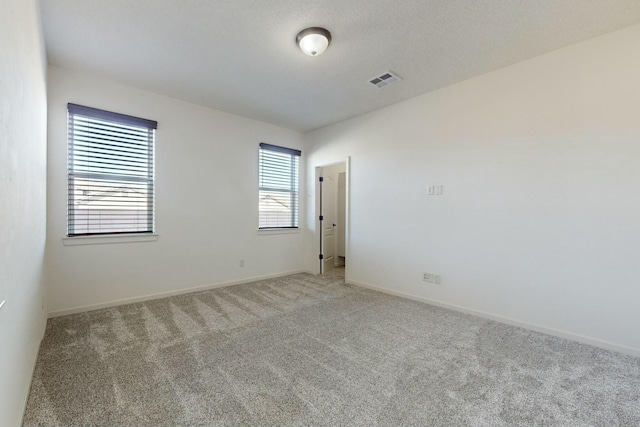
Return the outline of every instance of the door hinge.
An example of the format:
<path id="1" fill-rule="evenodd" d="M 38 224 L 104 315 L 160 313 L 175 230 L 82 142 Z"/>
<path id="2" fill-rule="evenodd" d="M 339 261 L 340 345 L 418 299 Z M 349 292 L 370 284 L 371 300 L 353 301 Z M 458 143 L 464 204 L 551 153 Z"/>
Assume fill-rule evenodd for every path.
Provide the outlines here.
<path id="1" fill-rule="evenodd" d="M 322 215 L 320 215 L 319 218 L 320 221 L 324 221 L 322 220 L 324 219 Z"/>
<path id="2" fill-rule="evenodd" d="M 323 177 L 319 177 L 319 182 L 323 182 L 324 178 Z"/>
<path id="3" fill-rule="evenodd" d="M 319 254 L 319 259 L 322 260 L 323 260 L 323 254 Z"/>

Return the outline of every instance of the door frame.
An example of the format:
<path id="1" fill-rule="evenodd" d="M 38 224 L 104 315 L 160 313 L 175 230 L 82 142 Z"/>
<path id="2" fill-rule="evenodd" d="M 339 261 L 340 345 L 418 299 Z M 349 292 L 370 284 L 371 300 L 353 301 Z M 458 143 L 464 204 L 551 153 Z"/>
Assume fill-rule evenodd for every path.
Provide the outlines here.
<path id="1" fill-rule="evenodd" d="M 320 188 L 320 183 L 319 179 L 321 175 L 321 169 L 338 164 L 345 163 L 345 178 L 345 222 L 344 226 L 345 230 L 345 283 L 350 278 L 349 271 L 349 261 L 351 257 L 350 246 L 350 203 L 351 191 L 350 187 L 351 175 L 351 157 L 348 156 L 344 159 L 332 162 L 315 165 L 314 170 L 315 190 L 314 194 L 315 204 L 315 217 L 314 222 L 315 226 L 313 244 L 314 247 L 313 252 L 314 261 L 312 265 L 314 265 L 313 274 L 322 274 L 322 260 L 319 259 L 319 253 L 322 243 L 322 229 L 319 218 L 321 211 Z"/>

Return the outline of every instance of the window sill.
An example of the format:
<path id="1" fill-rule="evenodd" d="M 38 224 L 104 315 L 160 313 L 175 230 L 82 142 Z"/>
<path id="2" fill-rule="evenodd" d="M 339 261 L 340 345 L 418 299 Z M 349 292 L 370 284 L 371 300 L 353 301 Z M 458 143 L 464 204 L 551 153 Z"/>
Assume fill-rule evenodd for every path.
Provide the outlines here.
<path id="1" fill-rule="evenodd" d="M 65 246 L 87 245 L 108 244 L 127 243 L 150 242 L 157 241 L 158 237 L 158 234 L 117 234 L 119 235 L 88 236 L 66 237 L 62 239 Z"/>
<path id="2" fill-rule="evenodd" d="M 301 229 L 297 228 L 275 228 L 273 229 L 258 229 L 257 233 L 262 236 L 263 235 L 269 235 L 290 234 L 299 234 Z"/>

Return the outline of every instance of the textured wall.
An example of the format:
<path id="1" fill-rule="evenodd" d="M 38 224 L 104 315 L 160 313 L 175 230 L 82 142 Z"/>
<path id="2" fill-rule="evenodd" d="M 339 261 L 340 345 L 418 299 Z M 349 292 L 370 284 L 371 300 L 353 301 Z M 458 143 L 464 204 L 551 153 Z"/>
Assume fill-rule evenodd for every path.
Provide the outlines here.
<path id="1" fill-rule="evenodd" d="M 9 0 L 2 3 L 0 18 L 0 300 L 7 300 L 0 312 L 0 426 L 19 426 L 30 383 L 33 368 L 44 326 L 43 293 L 41 276 L 45 243 L 46 211 L 46 99 L 44 46 L 41 34 L 40 20 L 36 0 Z"/>
<path id="2" fill-rule="evenodd" d="M 640 354 L 639 263 L 636 256 L 640 251 L 639 147 L 640 57 L 636 52 L 640 40 L 640 26 L 635 26 L 562 49 L 306 135 L 309 191 L 313 191 L 314 166 L 351 158 L 350 252 L 347 256 L 347 276 L 355 281 L 516 321 Z M 422 272 L 432 272 L 443 276 L 442 286 L 422 282 Z M 427 187 L 436 184 L 444 185 L 443 196 L 427 196 Z M 308 238 L 309 268 L 313 266 L 314 243 Z M 307 226 L 314 231 L 316 224 L 314 214 L 308 211 Z"/>

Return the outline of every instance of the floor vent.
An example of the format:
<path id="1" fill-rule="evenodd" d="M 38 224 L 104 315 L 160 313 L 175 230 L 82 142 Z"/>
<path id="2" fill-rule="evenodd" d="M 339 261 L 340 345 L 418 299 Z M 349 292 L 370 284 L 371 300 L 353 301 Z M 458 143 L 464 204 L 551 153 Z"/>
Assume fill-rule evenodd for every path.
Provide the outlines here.
<path id="1" fill-rule="evenodd" d="M 398 82 L 402 80 L 398 75 L 390 71 L 388 71 L 368 81 L 375 86 L 381 88 L 391 85 Z"/>

